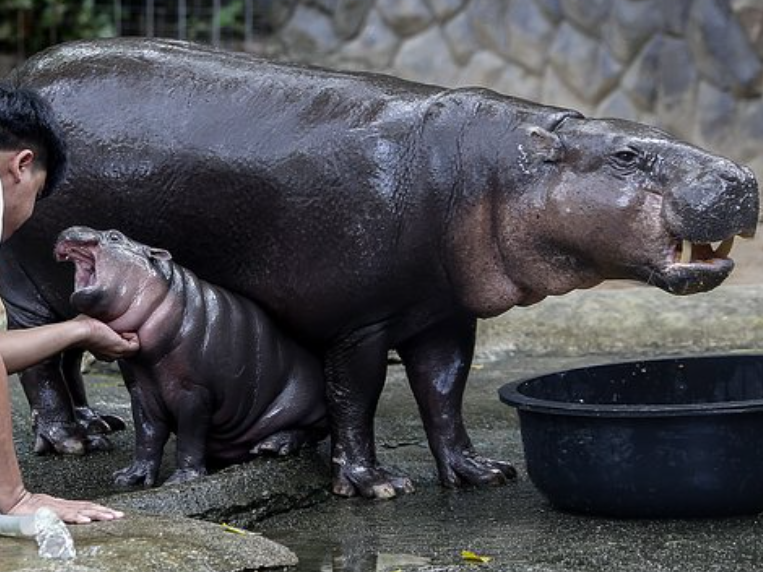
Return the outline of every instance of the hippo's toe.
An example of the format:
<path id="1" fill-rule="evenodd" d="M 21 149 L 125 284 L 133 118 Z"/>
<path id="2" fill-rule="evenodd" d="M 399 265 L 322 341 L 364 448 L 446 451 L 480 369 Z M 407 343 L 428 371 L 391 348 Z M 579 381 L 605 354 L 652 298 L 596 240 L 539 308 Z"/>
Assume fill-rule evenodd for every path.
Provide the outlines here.
<path id="1" fill-rule="evenodd" d="M 335 464 L 332 489 L 335 495 L 349 497 L 360 495 L 367 498 L 384 499 L 393 498 L 399 494 L 413 493 L 415 489 L 412 482 L 408 477 L 396 475 L 381 467 L 350 466 L 346 464 L 342 466 Z"/>
<path id="2" fill-rule="evenodd" d="M 100 413 L 89 407 L 76 407 L 74 410 L 76 421 L 84 428 L 88 435 L 107 434 L 125 429 L 126 425 L 123 419 L 114 415 Z"/>
<path id="3" fill-rule="evenodd" d="M 459 454 L 450 454 L 446 460 L 445 465 L 440 467 L 440 477 L 443 485 L 450 487 L 457 487 L 465 485 L 502 485 L 515 478 L 517 474 L 515 468 L 508 463 L 480 456 L 470 449 Z"/>

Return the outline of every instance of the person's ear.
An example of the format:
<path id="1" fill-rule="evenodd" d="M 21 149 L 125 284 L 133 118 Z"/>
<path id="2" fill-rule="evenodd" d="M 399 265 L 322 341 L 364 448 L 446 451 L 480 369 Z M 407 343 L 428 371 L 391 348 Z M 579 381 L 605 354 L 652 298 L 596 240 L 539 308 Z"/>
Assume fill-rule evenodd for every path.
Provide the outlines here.
<path id="1" fill-rule="evenodd" d="M 35 159 L 35 155 L 33 151 L 29 149 L 23 149 L 16 153 L 11 160 L 11 172 L 17 184 L 21 182 L 24 171 L 32 168 L 33 163 Z"/>

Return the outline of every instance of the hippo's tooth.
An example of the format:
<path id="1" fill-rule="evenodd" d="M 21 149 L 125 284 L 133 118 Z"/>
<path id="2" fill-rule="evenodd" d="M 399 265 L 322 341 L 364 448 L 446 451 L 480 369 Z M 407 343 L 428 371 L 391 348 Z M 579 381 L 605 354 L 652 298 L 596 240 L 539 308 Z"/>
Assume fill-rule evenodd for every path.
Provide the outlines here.
<path id="1" fill-rule="evenodd" d="M 726 258 L 729 254 L 733 246 L 735 236 L 725 240 L 714 250 L 714 256 L 718 258 Z"/>
<path id="2" fill-rule="evenodd" d="M 682 248 L 680 258 L 680 263 L 687 263 L 691 262 L 692 250 L 692 243 L 686 240 L 682 240 Z"/>

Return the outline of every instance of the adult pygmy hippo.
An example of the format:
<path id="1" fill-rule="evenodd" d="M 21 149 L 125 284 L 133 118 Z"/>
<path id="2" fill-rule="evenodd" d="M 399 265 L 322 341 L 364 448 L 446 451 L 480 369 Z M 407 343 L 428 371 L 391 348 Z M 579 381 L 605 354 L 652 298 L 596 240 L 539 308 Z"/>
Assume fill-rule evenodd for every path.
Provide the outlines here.
<path id="1" fill-rule="evenodd" d="M 480 457 L 472 446 L 462 419 L 462 397 L 473 353 L 476 320 L 612 278 L 639 279 L 679 295 L 705 291 L 719 285 L 734 267 L 727 250 L 735 234 L 753 235 L 758 211 L 757 185 L 750 170 L 638 123 L 584 118 L 574 111 L 541 106 L 481 89 L 445 89 L 373 74 L 345 73 L 281 64 L 179 42 L 126 39 L 63 45 L 31 59 L 14 75 L 17 84 L 38 89 L 50 100 L 70 139 L 71 169 L 61 192 L 41 202 L 30 222 L 0 251 L 2 289 L 12 327 L 31 326 L 71 315 L 69 277 L 51 263 L 49 253 L 58 231 L 75 224 L 119 229 L 135 239 L 170 250 L 177 261 L 205 279 L 258 301 L 283 328 L 323 356 L 332 440 L 333 488 L 337 494 L 387 497 L 411 489 L 411 482 L 378 466 L 374 447 L 373 414 L 385 379 L 387 351 L 394 347 L 402 358 L 443 484 L 501 483 L 514 473 L 508 464 Z M 66 449 L 74 437 L 62 422 L 72 417 L 60 360 L 26 374 L 27 387 L 41 388 L 31 401 L 37 413 L 40 440 Z M 62 358 L 75 404 L 84 404 L 71 359 Z"/>
<path id="2" fill-rule="evenodd" d="M 76 269 L 71 305 L 79 311 L 102 320 L 118 332 L 138 332 L 142 347 L 138 354 L 119 363 L 131 397 L 136 434 L 136 450 L 133 465 L 115 474 L 117 484 L 130 485 L 142 482 L 149 487 L 156 481 L 164 447 L 171 431 L 177 431 L 177 469 L 168 482 L 182 482 L 206 474 L 206 458 L 221 464 L 240 461 L 257 452 L 290 453 L 309 441 L 326 436 L 323 374 L 317 360 L 281 333 L 259 307 L 248 300 L 198 279 L 193 273 L 175 264 L 167 251 L 136 243 L 115 230 L 101 232 L 85 227 L 73 227 L 62 232 L 55 247 L 56 259 L 74 262 Z"/>

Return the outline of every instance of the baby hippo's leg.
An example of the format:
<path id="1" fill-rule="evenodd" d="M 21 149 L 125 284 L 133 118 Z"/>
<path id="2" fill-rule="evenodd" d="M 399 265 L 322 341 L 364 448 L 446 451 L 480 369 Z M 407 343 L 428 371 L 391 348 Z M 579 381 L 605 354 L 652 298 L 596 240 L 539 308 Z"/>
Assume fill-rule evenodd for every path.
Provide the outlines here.
<path id="1" fill-rule="evenodd" d="M 295 352 L 292 369 L 281 393 L 257 422 L 261 434 L 268 435 L 253 446 L 250 452 L 255 455 L 267 454 L 284 455 L 296 452 L 305 445 L 317 442 L 328 435 L 323 377 L 318 361 L 303 350 Z"/>
<path id="2" fill-rule="evenodd" d="M 145 412 L 138 394 L 138 390 L 128 384 L 131 396 L 133 419 L 134 419 L 136 443 L 133 463 L 129 466 L 114 473 L 114 483 L 120 486 L 131 486 L 142 484 L 146 487 L 151 487 L 156 483 L 164 448 L 169 436 L 169 426 L 164 422 L 151 418 Z"/>
<path id="3" fill-rule="evenodd" d="M 212 398 L 209 392 L 195 384 L 190 390 L 186 390 L 180 398 L 178 411 L 177 448 L 177 469 L 164 484 L 176 484 L 190 481 L 207 474 L 206 463 L 206 445 L 211 419 Z"/>
<path id="4" fill-rule="evenodd" d="M 328 432 L 328 425 L 324 422 L 320 428 L 319 423 L 307 428 L 300 428 L 282 431 L 272 434 L 256 444 L 250 451 L 253 455 L 272 455 L 285 456 L 296 452 L 304 446 L 318 442 L 327 436 Z"/>

